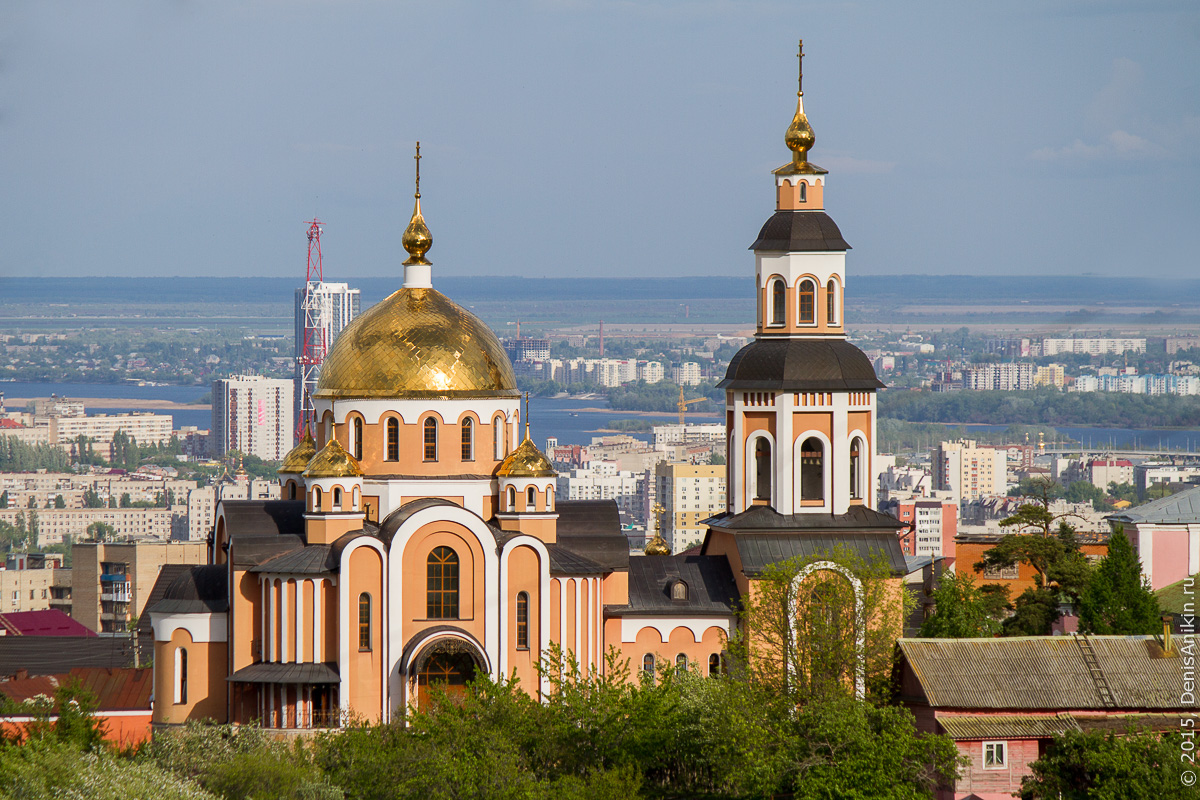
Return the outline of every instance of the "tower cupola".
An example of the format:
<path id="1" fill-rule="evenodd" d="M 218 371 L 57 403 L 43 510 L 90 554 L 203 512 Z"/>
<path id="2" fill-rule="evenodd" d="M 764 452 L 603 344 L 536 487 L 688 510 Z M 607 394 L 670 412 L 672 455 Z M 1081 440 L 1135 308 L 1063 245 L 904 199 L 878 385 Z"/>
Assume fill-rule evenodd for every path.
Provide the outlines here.
<path id="1" fill-rule="evenodd" d="M 419 140 L 416 144 L 416 169 L 414 203 L 414 208 L 410 222 L 402 236 L 401 243 L 410 257 L 404 261 L 405 271 L 403 287 L 408 288 L 431 288 L 431 262 L 425 258 L 433 243 L 432 234 L 425 221 L 421 210 L 420 175 L 419 169 L 420 155 L 420 145 Z"/>
<path id="2" fill-rule="evenodd" d="M 307 498 L 305 519 L 308 544 L 329 544 L 346 532 L 361 528 L 364 517 L 361 500 L 363 472 L 357 460 L 344 449 L 334 437 L 313 457 L 302 474 L 306 484 Z"/>

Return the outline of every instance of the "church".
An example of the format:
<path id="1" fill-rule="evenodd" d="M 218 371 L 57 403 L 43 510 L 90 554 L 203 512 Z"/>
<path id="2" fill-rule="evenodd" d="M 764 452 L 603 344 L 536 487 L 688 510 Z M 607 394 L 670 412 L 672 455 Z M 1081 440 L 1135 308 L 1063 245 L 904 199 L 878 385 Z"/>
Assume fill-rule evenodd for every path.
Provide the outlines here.
<path id="1" fill-rule="evenodd" d="M 554 467 L 531 439 L 513 369 L 497 337 L 481 320 L 434 288 L 431 233 L 422 214 L 418 163 L 414 211 L 401 240 L 408 254 L 401 288 L 351 322 L 330 348 L 314 396 L 315 424 L 278 468 L 283 500 L 221 501 L 209 540 L 209 562 L 180 574 L 149 609 L 154 635 L 154 723 L 162 727 L 202 718 L 286 730 L 338 727 L 348 718 L 391 721 L 426 702 L 431 687 L 459 688 L 477 674 L 516 680 L 530 693 L 541 690 L 536 664 L 556 644 L 586 669 L 605 670 L 605 653 L 613 649 L 635 669 L 686 668 L 708 675 L 725 668 L 724 646 L 739 624 L 739 603 L 770 564 L 825 552 L 837 544 L 886 560 L 895 575 L 904 574 L 897 519 L 874 510 L 876 391 L 882 387 L 867 356 L 846 339 L 843 314 L 848 244 L 824 207 L 827 172 L 807 160 L 816 138 L 804 112 L 802 83 L 795 115 L 784 137 L 792 159 L 774 172 L 775 209 L 753 243 L 758 324 L 754 340 L 734 356 L 724 380 L 728 440 L 726 509 L 712 518 L 700 551 L 673 555 L 657 536 L 642 555 L 631 555 L 614 502 L 556 500 Z"/>

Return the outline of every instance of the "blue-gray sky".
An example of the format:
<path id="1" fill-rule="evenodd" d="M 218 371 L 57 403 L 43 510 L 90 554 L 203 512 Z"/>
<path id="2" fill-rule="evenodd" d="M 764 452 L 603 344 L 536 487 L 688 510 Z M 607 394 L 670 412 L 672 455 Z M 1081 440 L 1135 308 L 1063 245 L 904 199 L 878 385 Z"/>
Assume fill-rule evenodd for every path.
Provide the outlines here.
<path id="1" fill-rule="evenodd" d="M 316 214 L 325 222 L 325 277 L 400 275 L 400 236 L 412 209 L 413 140 L 422 140 L 423 207 L 436 241 L 430 255 L 436 274 L 549 276 L 738 275 L 754 270 L 747 247 L 773 209 L 772 169 L 788 160 L 782 137 L 794 109 L 796 39 L 805 38 L 805 106 L 818 139 L 810 160 L 831 170 L 825 204 L 853 246 L 848 270 L 853 273 L 1084 274 L 1195 277 L 1200 271 L 1200 4 L 1192 0 L 1024 0 L 1003 3 L 518 0 L 511 2 L 340 0 L 77 2 L 6 0 L 0 17 L 0 275 L 303 275 L 306 220 Z"/>

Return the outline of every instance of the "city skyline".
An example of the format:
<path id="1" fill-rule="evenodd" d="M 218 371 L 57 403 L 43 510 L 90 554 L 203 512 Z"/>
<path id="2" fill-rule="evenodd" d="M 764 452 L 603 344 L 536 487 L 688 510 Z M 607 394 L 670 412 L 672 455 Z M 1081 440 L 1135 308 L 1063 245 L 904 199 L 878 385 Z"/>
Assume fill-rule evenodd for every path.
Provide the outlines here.
<path id="1" fill-rule="evenodd" d="M 831 171 L 828 204 L 848 233 L 853 274 L 1102 274 L 1167 278 L 1189 276 L 1199 240 L 1190 190 L 1198 175 L 1200 12 L 1188 3 L 1057 2 L 982 9 L 935 3 L 903 8 L 877 3 L 802 7 L 779 3 L 526 3 L 502 10 L 474 2 L 433 6 L 357 3 L 172 5 L 118 3 L 95 9 L 20 2 L 0 10 L 6 53 L 0 77 L 0 139 L 11 156 L 0 165 L 7 244 L 0 275 L 256 275 L 301 278 L 304 218 L 325 220 L 327 276 L 400 276 L 400 237 L 412 203 L 412 144 L 423 140 L 423 205 L 434 236 L 434 276 L 746 275 L 752 261 L 745 250 L 765 210 L 771 170 L 788 159 L 782 138 L 793 108 L 796 38 L 806 39 L 805 104 L 817 136 L 811 159 Z"/>

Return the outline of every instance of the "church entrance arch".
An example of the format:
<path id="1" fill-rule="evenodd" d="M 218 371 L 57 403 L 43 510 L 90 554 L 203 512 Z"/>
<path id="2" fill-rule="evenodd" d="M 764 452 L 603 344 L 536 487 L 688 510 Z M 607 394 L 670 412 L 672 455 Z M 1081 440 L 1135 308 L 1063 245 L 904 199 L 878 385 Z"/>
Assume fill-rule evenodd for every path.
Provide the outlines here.
<path id="1" fill-rule="evenodd" d="M 490 674 L 490 665 L 482 647 L 469 633 L 450 626 L 439 626 L 438 629 L 427 631 L 410 645 L 398 676 L 405 684 L 404 696 L 408 698 L 407 706 L 426 707 L 434 694 L 441 691 L 452 697 L 463 694 L 468 683 L 478 674 Z"/>

